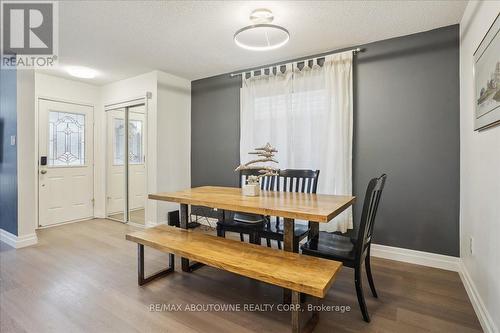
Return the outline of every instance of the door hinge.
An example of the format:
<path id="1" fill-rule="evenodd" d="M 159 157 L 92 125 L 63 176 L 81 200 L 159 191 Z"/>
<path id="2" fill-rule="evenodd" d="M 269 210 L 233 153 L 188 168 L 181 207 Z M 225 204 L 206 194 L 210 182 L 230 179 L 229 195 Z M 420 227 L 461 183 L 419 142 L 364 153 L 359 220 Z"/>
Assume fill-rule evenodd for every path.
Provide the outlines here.
<path id="1" fill-rule="evenodd" d="M 91 201 L 93 206 L 95 206 L 95 198 L 92 198 Z"/>

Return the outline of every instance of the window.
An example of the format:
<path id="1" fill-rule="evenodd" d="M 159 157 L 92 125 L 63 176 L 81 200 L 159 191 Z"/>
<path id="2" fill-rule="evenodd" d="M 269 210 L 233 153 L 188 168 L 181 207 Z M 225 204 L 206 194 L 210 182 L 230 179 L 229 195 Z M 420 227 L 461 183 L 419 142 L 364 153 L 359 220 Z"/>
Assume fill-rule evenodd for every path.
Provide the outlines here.
<path id="1" fill-rule="evenodd" d="M 49 143 L 48 166 L 81 166 L 85 164 L 85 115 L 81 114 L 53 111 L 49 111 Z"/>
<path id="2" fill-rule="evenodd" d="M 352 51 L 326 56 L 323 66 L 316 66 L 312 60 L 306 68 L 293 64 L 287 64 L 285 72 L 250 76 L 244 75 L 240 96 L 240 162 L 245 163 L 254 157 L 247 153 L 268 142 L 278 149 L 275 158 L 279 163 L 279 169 L 309 169 L 322 170 L 317 193 L 343 195 L 352 193 L 352 121 L 353 117 L 352 80 Z M 332 232 L 339 230 L 343 232 L 352 227 L 351 211 L 337 217 L 334 222 L 324 226 L 324 230 Z"/>

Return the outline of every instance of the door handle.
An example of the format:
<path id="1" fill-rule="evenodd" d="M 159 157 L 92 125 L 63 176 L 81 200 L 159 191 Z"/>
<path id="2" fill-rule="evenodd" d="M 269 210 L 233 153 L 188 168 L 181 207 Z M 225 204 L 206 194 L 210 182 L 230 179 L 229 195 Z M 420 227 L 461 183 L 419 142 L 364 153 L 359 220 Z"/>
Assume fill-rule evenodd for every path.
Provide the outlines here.
<path id="1" fill-rule="evenodd" d="M 40 173 L 42 174 L 46 174 L 47 172 L 47 170 L 41 170 Z"/>

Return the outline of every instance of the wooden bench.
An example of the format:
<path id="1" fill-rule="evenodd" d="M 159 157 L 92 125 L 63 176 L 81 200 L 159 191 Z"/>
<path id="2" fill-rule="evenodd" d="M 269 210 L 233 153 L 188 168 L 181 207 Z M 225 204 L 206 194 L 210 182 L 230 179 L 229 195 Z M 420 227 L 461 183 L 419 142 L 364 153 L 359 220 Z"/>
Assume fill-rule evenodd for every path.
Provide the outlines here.
<path id="1" fill-rule="evenodd" d="M 304 318 L 302 312 L 299 308 L 302 302 L 301 293 L 320 298 L 324 297 L 342 266 L 339 262 L 279 250 L 242 242 L 169 226 L 163 225 L 127 234 L 125 239 L 138 243 L 138 284 L 142 285 L 152 280 L 170 273 L 174 271 L 174 254 L 220 269 L 288 289 L 292 291 L 292 307 L 292 332 L 311 331 L 318 319 L 319 313 L 315 312 L 311 314 L 311 318 L 303 325 Z M 144 277 L 144 245 L 170 254 L 170 263 L 168 268 L 148 277 Z"/>

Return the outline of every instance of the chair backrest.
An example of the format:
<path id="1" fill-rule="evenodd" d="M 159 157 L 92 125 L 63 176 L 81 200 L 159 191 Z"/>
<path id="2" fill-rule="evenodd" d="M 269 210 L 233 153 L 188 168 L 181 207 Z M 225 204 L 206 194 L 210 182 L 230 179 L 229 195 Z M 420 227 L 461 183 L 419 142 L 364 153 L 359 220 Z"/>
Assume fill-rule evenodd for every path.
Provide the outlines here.
<path id="1" fill-rule="evenodd" d="M 279 171 L 279 176 L 270 176 L 262 177 L 260 181 L 261 189 L 265 190 L 288 192 L 316 193 L 318 184 L 320 170 L 294 169 L 285 169 Z M 240 171 L 240 187 L 246 183 L 249 176 L 257 176 L 261 174 L 258 169 L 245 169 Z"/>
<path id="2" fill-rule="evenodd" d="M 258 169 L 245 169 L 240 171 L 240 176 L 239 180 L 240 186 L 241 187 L 246 184 L 249 176 L 257 176 L 261 175 L 261 174 Z M 275 177 L 265 176 L 260 179 L 260 186 L 262 190 L 270 190 L 270 186 L 271 182 L 270 179 Z"/>
<path id="3" fill-rule="evenodd" d="M 358 236 L 356 244 L 356 255 L 357 259 L 362 259 L 372 240 L 374 223 L 380 200 L 387 176 L 384 174 L 379 177 L 371 179 L 367 187 L 363 207 L 359 228 L 358 232 Z"/>
<path id="4" fill-rule="evenodd" d="M 276 179 L 272 180 L 271 189 L 276 191 L 289 192 L 316 193 L 318 184 L 320 170 L 294 169 L 285 169 L 279 171 L 279 175 Z"/>
<path id="5" fill-rule="evenodd" d="M 266 189 L 274 191 L 289 192 L 316 193 L 320 170 L 296 169 L 284 169 L 279 171 L 279 175 L 268 179 L 266 185 Z M 276 229 L 280 229 L 280 218 L 276 216 L 275 221 Z"/>

